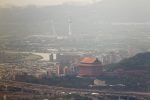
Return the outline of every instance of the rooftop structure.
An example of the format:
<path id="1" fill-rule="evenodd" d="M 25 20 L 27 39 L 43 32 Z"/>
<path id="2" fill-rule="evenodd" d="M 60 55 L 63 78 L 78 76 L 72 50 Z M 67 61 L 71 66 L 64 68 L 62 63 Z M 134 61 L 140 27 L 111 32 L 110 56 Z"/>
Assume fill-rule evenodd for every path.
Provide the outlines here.
<path id="1" fill-rule="evenodd" d="M 78 75 L 81 76 L 97 76 L 101 75 L 102 65 L 100 61 L 96 58 L 88 57 L 84 57 L 86 58 L 81 59 L 79 64 L 77 64 L 78 69 L 79 67 L 79 71 Z"/>
<path id="2" fill-rule="evenodd" d="M 82 61 L 79 62 L 84 63 L 93 63 L 98 62 L 98 59 L 96 58 L 86 57 L 80 60 Z"/>

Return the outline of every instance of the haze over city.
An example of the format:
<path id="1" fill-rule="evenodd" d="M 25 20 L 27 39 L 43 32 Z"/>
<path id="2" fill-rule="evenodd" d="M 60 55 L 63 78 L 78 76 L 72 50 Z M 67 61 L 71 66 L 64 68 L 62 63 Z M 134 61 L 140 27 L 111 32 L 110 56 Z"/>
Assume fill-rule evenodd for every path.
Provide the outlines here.
<path id="1" fill-rule="evenodd" d="M 5 7 L 10 6 L 14 6 L 12 5 L 17 6 L 24 6 L 33 5 L 42 6 L 55 5 L 70 4 L 74 4 L 74 3 L 79 5 L 83 5 L 96 3 L 102 1 L 100 0 L 20 0 L 22 1 L 18 0 L 10 0 L 12 1 L 1 0 L 0 2 L 2 3 L 0 5 Z"/>
<path id="2" fill-rule="evenodd" d="M 0 0 L 0 100 L 76 100 L 150 100 L 150 45 L 150 0 Z"/>

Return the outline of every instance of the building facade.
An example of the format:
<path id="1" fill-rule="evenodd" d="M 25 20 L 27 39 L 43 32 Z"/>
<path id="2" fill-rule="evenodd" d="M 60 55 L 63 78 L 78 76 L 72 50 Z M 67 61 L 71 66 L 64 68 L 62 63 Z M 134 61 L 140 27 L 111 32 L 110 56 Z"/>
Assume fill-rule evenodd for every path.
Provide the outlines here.
<path id="1" fill-rule="evenodd" d="M 102 69 L 102 65 L 100 61 L 96 58 L 88 57 L 86 57 L 82 59 L 81 60 L 79 64 L 77 64 L 77 66 L 79 69 L 79 71 L 78 76 L 82 76 L 80 77 L 85 76 L 92 76 L 90 77 L 94 76 L 98 76 L 101 75 Z"/>

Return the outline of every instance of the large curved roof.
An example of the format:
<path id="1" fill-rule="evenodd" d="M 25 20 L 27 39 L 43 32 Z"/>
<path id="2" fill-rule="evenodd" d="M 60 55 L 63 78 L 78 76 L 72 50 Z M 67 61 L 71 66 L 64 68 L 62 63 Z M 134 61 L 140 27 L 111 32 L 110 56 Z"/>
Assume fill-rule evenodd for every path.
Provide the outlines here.
<path id="1" fill-rule="evenodd" d="M 79 63 L 86 63 L 90 64 L 94 63 L 99 62 L 97 58 L 89 57 L 85 57 L 79 61 L 81 62 Z"/>

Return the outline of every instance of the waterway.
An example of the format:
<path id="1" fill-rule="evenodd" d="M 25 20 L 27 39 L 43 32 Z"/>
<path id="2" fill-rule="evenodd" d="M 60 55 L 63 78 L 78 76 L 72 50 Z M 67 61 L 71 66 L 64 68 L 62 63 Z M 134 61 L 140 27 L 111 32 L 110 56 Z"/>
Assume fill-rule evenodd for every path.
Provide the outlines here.
<path id="1" fill-rule="evenodd" d="M 15 53 L 29 53 L 37 55 L 42 57 L 42 59 L 40 60 L 45 61 L 49 61 L 49 55 L 52 53 L 46 53 L 34 52 L 20 52 L 12 51 L 8 51 L 6 52 Z"/>
<path id="2" fill-rule="evenodd" d="M 43 58 L 40 60 L 45 61 L 49 61 L 49 57 L 50 53 L 40 53 L 30 52 L 30 53 L 41 56 Z"/>

